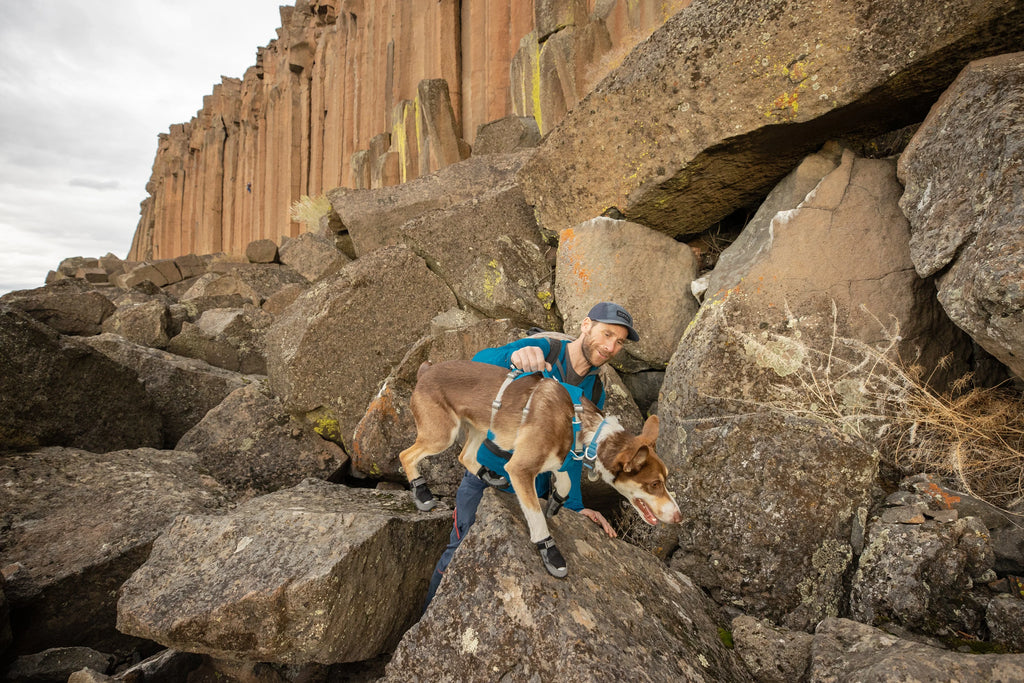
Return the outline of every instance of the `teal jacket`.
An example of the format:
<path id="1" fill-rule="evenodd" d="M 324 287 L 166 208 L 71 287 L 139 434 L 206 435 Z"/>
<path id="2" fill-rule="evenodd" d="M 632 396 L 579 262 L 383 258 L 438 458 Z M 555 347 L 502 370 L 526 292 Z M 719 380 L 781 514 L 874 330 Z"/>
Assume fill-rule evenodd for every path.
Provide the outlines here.
<path id="1" fill-rule="evenodd" d="M 552 367 L 550 376 L 563 383 L 573 400 L 578 404 L 580 395 L 586 396 L 600 408 L 604 406 L 605 392 L 599 378 L 599 370 L 594 368 L 575 386 L 567 384 L 564 379 L 569 361 L 567 357 L 567 341 L 542 337 L 529 337 L 502 346 L 483 350 L 476 354 L 472 360 L 511 369 L 511 356 L 516 350 L 528 346 L 536 346 L 542 349 Z M 561 469 L 569 474 L 572 486 L 565 507 L 577 511 L 584 508 L 581 491 L 582 461 L 567 457 Z M 485 443 L 479 450 L 477 456 L 480 464 L 507 477 L 504 467 L 506 460 L 492 452 Z M 546 496 L 551 488 L 551 473 L 544 473 L 538 477 L 536 483 L 538 496 Z M 508 486 L 507 491 L 513 490 Z"/>

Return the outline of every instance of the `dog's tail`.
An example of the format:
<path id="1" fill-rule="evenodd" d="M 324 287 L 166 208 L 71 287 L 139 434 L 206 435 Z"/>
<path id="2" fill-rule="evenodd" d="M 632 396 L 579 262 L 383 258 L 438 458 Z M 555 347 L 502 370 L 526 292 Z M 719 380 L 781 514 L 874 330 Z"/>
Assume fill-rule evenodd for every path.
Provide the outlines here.
<path id="1" fill-rule="evenodd" d="M 417 380 L 425 370 L 432 366 L 432 364 L 429 360 L 422 362 L 417 371 Z"/>

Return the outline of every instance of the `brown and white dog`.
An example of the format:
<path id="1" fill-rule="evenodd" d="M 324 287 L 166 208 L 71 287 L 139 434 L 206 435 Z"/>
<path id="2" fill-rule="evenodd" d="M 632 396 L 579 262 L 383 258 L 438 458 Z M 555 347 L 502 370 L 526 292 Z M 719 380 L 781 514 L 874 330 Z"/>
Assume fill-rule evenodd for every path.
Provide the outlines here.
<path id="1" fill-rule="evenodd" d="M 531 541 L 536 544 L 548 571 L 558 577 L 567 575 L 564 560 L 552 540 L 535 488 L 535 478 L 542 472 L 554 472 L 554 490 L 563 502 L 568 495 L 571 483 L 568 473 L 559 471 L 574 442 L 573 425 L 574 405 L 568 393 L 558 381 L 537 374 L 524 376 L 509 383 L 492 418 L 492 405 L 510 371 L 497 366 L 469 361 L 453 361 L 421 365 L 411 403 L 417 430 L 416 442 L 399 455 L 419 510 L 430 510 L 436 503 L 417 467 L 422 459 L 447 449 L 465 427 L 466 439 L 458 460 L 474 475 L 481 470 L 476 454 L 491 429 L 498 447 L 513 453 L 505 468 L 529 527 Z M 615 417 L 606 418 L 593 403 L 583 398 L 582 429 L 583 444 L 588 445 L 597 435 L 596 456 L 591 464 L 598 475 L 624 496 L 648 524 L 681 521 L 681 512 L 666 487 L 667 469 L 655 450 L 659 419 L 650 416 L 638 437 L 625 432 Z M 558 505 L 548 504 L 548 516 L 557 512 Z"/>

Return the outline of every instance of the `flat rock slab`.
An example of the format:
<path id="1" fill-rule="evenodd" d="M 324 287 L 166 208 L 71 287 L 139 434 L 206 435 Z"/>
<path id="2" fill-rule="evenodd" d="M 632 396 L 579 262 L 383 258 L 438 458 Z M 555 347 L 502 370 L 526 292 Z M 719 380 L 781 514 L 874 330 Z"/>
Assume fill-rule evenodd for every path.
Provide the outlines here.
<path id="1" fill-rule="evenodd" d="M 450 512 L 419 513 L 406 492 L 351 489 L 310 479 L 297 486 L 251 500 L 227 516 L 180 516 L 156 542 L 148 561 L 124 584 L 118 606 L 118 629 L 177 649 L 231 659 L 295 664 L 363 661 L 390 650 L 419 614 L 433 566 L 441 552 L 450 527 Z"/>

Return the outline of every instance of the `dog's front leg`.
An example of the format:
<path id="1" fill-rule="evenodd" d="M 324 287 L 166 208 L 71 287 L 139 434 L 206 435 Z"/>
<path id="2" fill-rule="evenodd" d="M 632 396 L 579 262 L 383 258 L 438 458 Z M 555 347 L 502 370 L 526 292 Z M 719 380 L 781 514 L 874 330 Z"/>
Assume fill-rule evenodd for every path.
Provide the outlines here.
<path id="1" fill-rule="evenodd" d="M 528 525 L 530 533 L 530 539 L 537 547 L 546 570 L 555 577 L 560 578 L 567 576 L 567 568 L 565 560 L 551 537 L 547 522 L 536 493 L 535 482 L 537 472 L 523 466 L 523 461 L 513 457 L 505 467 Z"/>

